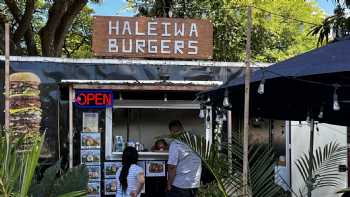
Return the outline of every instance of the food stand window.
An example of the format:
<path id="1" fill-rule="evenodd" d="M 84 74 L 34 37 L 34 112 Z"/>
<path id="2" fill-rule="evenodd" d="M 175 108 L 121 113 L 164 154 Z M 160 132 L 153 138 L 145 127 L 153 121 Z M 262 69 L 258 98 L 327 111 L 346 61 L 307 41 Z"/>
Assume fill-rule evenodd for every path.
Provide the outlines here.
<path id="1" fill-rule="evenodd" d="M 106 145 L 105 158 L 111 160 L 117 160 L 121 158 L 121 150 L 118 146 L 118 142 L 119 136 L 122 136 L 124 143 L 128 141 L 130 145 L 141 146 L 143 150 L 139 154 L 141 160 L 166 159 L 168 154 L 165 152 L 152 152 L 151 148 L 155 141 L 155 137 L 163 136 L 169 134 L 168 127 L 168 123 L 172 120 L 180 120 L 184 126 L 186 131 L 190 131 L 194 133 L 208 136 L 208 131 L 206 132 L 205 120 L 198 117 L 200 107 L 198 103 L 192 101 L 180 100 L 171 100 L 167 101 L 159 100 L 116 100 L 112 109 L 106 109 Z"/>

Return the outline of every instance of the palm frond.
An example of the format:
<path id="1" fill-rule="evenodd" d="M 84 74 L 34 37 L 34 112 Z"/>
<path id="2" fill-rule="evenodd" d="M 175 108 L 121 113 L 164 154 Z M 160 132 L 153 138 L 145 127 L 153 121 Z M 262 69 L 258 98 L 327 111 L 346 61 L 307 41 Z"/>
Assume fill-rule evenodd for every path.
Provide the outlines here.
<path id="1" fill-rule="evenodd" d="M 180 141 L 186 144 L 202 159 L 202 163 L 207 167 L 214 177 L 218 188 L 221 192 L 223 196 L 241 196 L 243 187 L 242 182 L 242 169 L 243 147 L 241 137 L 239 134 L 235 134 L 232 140 L 234 142 L 230 145 L 223 143 L 220 145 L 214 142 L 210 145 L 203 136 L 187 133 L 183 133 L 177 135 L 167 136 Z M 249 163 L 250 167 L 249 176 L 249 187 L 252 195 L 257 197 L 264 196 L 275 196 L 280 192 L 280 188 L 274 184 L 274 166 L 273 168 L 274 156 L 273 152 L 269 147 L 257 146 L 250 149 L 249 155 L 250 155 Z M 228 161 L 227 153 L 231 153 L 233 157 L 232 165 Z"/>
<path id="2" fill-rule="evenodd" d="M 347 158 L 346 151 L 346 147 L 341 147 L 337 142 L 332 142 L 322 147 L 317 148 L 313 155 L 311 159 L 312 163 L 311 175 L 309 174 L 310 167 L 310 159 L 308 155 L 304 154 L 298 159 L 295 163 L 302 177 L 305 184 L 306 185 L 310 184 L 312 189 L 313 190 L 317 188 L 328 187 L 335 187 L 340 184 L 341 178 L 338 172 L 338 166 Z M 311 177 L 311 181 L 309 180 L 310 175 Z"/>

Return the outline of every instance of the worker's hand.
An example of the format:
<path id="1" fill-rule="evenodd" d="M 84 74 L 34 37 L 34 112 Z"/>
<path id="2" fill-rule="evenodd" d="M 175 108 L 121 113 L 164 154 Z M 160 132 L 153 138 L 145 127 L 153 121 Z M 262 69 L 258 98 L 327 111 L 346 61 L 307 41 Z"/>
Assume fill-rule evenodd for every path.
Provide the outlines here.
<path id="1" fill-rule="evenodd" d="M 137 195 L 136 191 L 132 191 L 130 194 L 130 197 L 137 197 Z"/>

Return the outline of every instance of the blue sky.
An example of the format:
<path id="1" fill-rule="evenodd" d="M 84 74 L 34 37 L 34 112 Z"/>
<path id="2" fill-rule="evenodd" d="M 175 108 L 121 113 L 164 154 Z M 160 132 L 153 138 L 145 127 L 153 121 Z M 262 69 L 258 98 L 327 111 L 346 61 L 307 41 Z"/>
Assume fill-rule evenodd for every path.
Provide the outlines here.
<path id="1" fill-rule="evenodd" d="M 114 15 L 131 16 L 133 15 L 133 11 L 127 9 L 127 0 L 103 0 L 103 3 L 99 4 L 90 4 L 93 8 L 95 10 L 95 14 L 98 15 Z M 334 4 L 334 0 L 316 0 L 320 7 L 330 16 L 333 12 Z"/>

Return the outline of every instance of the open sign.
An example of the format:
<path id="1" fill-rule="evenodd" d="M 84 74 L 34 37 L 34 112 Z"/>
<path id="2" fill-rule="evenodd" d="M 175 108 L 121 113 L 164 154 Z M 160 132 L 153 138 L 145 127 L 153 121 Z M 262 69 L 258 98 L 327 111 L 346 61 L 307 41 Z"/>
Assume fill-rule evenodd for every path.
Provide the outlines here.
<path id="1" fill-rule="evenodd" d="M 112 90 L 76 90 L 75 97 L 75 103 L 77 107 L 82 108 L 108 108 L 113 107 L 113 94 Z"/>

